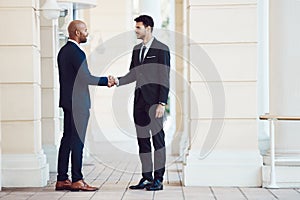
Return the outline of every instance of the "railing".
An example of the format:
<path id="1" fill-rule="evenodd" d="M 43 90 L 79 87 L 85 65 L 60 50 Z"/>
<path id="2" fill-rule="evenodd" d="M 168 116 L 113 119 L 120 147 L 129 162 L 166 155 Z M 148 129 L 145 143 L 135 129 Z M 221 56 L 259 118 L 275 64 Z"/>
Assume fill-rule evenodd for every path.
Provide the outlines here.
<path id="1" fill-rule="evenodd" d="M 262 115 L 258 118 L 261 120 L 268 120 L 270 124 L 270 143 L 271 141 L 270 150 L 271 164 L 270 181 L 269 185 L 265 186 L 268 188 L 279 188 L 276 182 L 275 161 L 279 162 L 279 160 L 276 160 L 275 155 L 275 122 L 278 120 L 292 121 L 296 121 L 300 120 L 300 117 L 294 116 L 284 116 L 274 115 L 264 114 L 266 115 Z"/>

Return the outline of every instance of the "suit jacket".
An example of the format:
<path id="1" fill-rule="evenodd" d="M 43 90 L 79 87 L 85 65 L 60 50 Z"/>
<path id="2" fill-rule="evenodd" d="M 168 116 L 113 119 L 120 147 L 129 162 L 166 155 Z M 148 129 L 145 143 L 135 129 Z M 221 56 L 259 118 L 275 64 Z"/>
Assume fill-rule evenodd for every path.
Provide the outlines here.
<path id="1" fill-rule="evenodd" d="M 57 60 L 59 71 L 60 93 L 60 97 L 59 106 L 65 109 L 72 111 L 72 107 L 78 110 L 85 111 L 89 109 L 91 105 L 90 101 L 90 97 L 88 85 L 93 85 L 106 86 L 108 82 L 107 77 L 100 77 L 92 76 L 89 70 L 85 53 L 74 43 L 69 41 L 60 49 Z"/>
<path id="2" fill-rule="evenodd" d="M 140 51 L 142 46 L 142 42 L 134 47 L 129 71 L 125 76 L 119 78 L 119 85 L 124 85 L 136 81 L 135 100 L 138 96 L 140 92 L 147 103 L 151 105 L 156 104 L 160 102 L 167 103 L 169 88 L 170 61 L 170 54 L 168 46 L 167 46 L 154 38 L 154 39 L 147 53 L 144 58 L 142 64 L 139 59 Z"/>

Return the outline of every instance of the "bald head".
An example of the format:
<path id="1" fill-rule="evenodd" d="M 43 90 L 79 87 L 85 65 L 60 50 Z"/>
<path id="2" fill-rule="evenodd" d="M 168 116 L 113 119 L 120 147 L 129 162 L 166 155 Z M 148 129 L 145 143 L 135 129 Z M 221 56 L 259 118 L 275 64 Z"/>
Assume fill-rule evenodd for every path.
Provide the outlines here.
<path id="1" fill-rule="evenodd" d="M 88 40 L 87 39 L 88 34 L 86 25 L 83 21 L 79 20 L 75 20 L 71 22 L 68 27 L 69 38 L 74 40 L 78 42 L 79 43 L 84 43 Z"/>

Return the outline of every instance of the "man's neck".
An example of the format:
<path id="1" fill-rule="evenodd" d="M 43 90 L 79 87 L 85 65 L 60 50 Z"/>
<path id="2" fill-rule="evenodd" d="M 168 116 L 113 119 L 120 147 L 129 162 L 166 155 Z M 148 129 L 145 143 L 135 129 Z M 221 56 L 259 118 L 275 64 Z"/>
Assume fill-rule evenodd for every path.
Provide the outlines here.
<path id="1" fill-rule="evenodd" d="M 79 45 L 80 43 L 78 39 L 76 38 L 68 38 L 74 41 Z"/>
<path id="2" fill-rule="evenodd" d="M 152 38 L 152 34 L 147 35 L 143 40 L 143 43 L 144 45 L 148 43 Z"/>

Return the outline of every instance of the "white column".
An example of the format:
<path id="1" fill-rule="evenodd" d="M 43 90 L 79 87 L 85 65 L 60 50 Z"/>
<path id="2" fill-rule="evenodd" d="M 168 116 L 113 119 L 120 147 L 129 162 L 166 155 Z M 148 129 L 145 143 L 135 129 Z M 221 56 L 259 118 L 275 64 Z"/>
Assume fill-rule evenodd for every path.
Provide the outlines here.
<path id="1" fill-rule="evenodd" d="M 203 63 L 194 63 L 195 65 L 189 65 L 190 71 L 189 75 L 190 87 L 190 118 L 191 122 L 190 141 L 190 148 L 183 171 L 184 184 L 188 186 L 261 186 L 261 174 L 262 160 L 259 152 L 257 132 L 258 128 L 257 117 L 257 93 L 258 89 L 257 78 L 257 0 L 239 0 L 231 1 L 205 0 L 201 1 L 189 0 L 186 7 L 188 15 L 188 32 L 191 39 L 189 50 L 189 59 L 193 62 L 201 55 L 197 49 L 201 47 L 210 59 L 205 59 L 203 55 Z M 225 110 L 224 124 L 220 131 L 207 132 L 212 123 L 220 122 L 222 115 L 213 110 L 221 104 Z M 219 99 L 214 103 L 212 94 L 214 86 L 223 85 L 225 100 Z M 205 76 L 205 71 L 214 67 L 220 76 L 220 78 Z M 203 71 L 197 74 L 196 65 L 200 65 Z M 205 157 L 199 153 L 211 150 Z M 214 66 L 210 65 L 210 60 Z M 220 136 L 215 138 L 216 134 Z M 221 91 L 217 91 L 220 95 Z"/>
<path id="2" fill-rule="evenodd" d="M 258 1 L 258 55 L 258 70 L 257 74 L 258 78 L 258 115 L 262 115 L 270 112 L 269 109 L 269 25 L 268 27 L 269 21 L 269 7 L 268 0 L 264 1 Z M 264 121 L 259 121 L 258 126 L 259 131 L 258 135 L 259 143 L 259 148 L 262 155 L 264 155 L 267 153 L 269 146 L 269 124 Z"/>
<path id="3" fill-rule="evenodd" d="M 296 0 L 278 0 L 276 1 L 269 1 L 270 7 L 270 22 L 269 20 L 270 34 L 270 113 L 286 116 L 299 116 L 300 110 L 300 80 L 299 78 L 300 70 L 299 66 L 300 62 L 299 51 L 300 53 L 300 27 L 297 25 L 300 17 L 300 2 Z M 277 184 L 282 187 L 300 187 L 300 143 L 299 145 L 300 136 L 299 132 L 300 128 L 300 123 L 298 122 L 286 121 L 288 122 L 278 121 L 275 128 L 275 146 L 276 158 L 285 161 L 276 163 Z M 269 180 L 269 157 L 265 157 L 265 162 L 267 164 L 263 169 L 263 179 L 265 185 Z"/>
<path id="4" fill-rule="evenodd" d="M 184 104 L 183 100 L 184 96 L 184 87 L 183 89 L 184 84 L 180 80 L 176 80 L 176 89 L 175 93 L 177 98 L 176 105 L 176 134 L 174 139 L 172 142 L 172 154 L 175 155 L 182 155 L 180 151 L 180 143 L 184 132 L 183 121 L 181 120 L 184 113 L 182 107 Z M 175 7 L 175 31 L 178 32 L 182 33 L 183 31 L 182 20 L 183 22 L 183 15 L 182 0 L 176 0 Z M 184 60 L 177 58 L 176 59 L 176 72 L 181 75 L 183 75 L 184 66 Z M 177 54 L 181 55 L 184 53 L 181 51 Z M 178 47 L 178 51 L 179 49 L 181 47 Z"/>
<path id="5" fill-rule="evenodd" d="M 154 21 L 154 28 L 160 29 L 161 27 L 162 22 L 161 15 L 161 4 L 160 0 L 150 0 L 152 1 L 146 0 L 140 0 L 139 3 L 139 8 L 140 14 L 144 14 L 148 15 L 152 17 Z"/>
<path id="6" fill-rule="evenodd" d="M 181 0 L 177 0 L 173 3 L 175 3 L 175 12 L 174 16 L 175 26 L 175 31 L 178 33 L 183 35 L 183 37 L 178 37 L 183 41 L 176 41 L 176 54 L 172 55 L 175 60 L 176 64 L 175 68 L 177 76 L 182 78 L 176 80 L 176 89 L 175 93 L 176 99 L 176 110 L 175 108 L 176 116 L 176 133 L 174 136 L 172 143 L 172 155 L 178 155 L 185 162 L 185 157 L 186 149 L 188 148 L 189 144 L 188 136 L 189 132 L 189 116 L 188 118 L 189 106 L 188 104 L 189 100 L 189 89 L 186 81 L 188 80 L 188 63 L 183 59 L 187 57 L 186 53 L 188 49 L 188 44 L 185 40 L 186 32 L 186 16 L 185 1 Z"/>
<path id="7" fill-rule="evenodd" d="M 2 190 L 2 145 L 0 145 L 0 191 Z M 2 116 L 0 113 L 0 144 L 2 143 L 2 120 L 1 116 Z M 2 92 L 1 81 L 0 84 L 0 110 L 2 110 Z"/>
<path id="8" fill-rule="evenodd" d="M 183 122 L 183 132 L 182 137 L 180 143 L 180 155 L 183 155 L 183 163 L 185 166 L 186 162 L 189 148 L 190 148 L 190 118 L 190 103 L 189 105 L 190 99 L 190 89 L 189 85 L 183 83 L 183 101 L 182 99 L 183 105 L 183 112 L 182 116 Z M 189 25 L 188 20 L 188 15 L 187 4 L 188 4 L 186 0 L 182 0 L 182 9 L 183 15 L 182 20 L 183 35 L 187 37 L 185 38 L 184 39 L 183 43 L 184 45 L 182 50 L 183 54 L 183 58 L 188 58 L 190 45 L 188 39 L 188 30 Z M 182 71 L 184 79 L 185 80 L 189 83 L 190 73 L 189 63 L 188 62 L 184 62 Z"/>
<path id="9" fill-rule="evenodd" d="M 42 150 L 41 133 L 41 89 L 40 66 L 40 42 L 39 38 L 40 30 L 40 24 L 39 17 L 34 9 L 39 9 L 39 1 L 25 0 L 21 2 L 16 0 L 6 0 L 1 1 L 0 16 L 2 19 L 2 26 L 7 28 L 0 39 L 0 52 L 1 56 L 0 65 L 1 87 L 2 91 L 1 100 L 1 106 L 2 158 L 2 187 L 38 187 L 45 186 L 49 178 L 49 170 L 46 161 L 46 157 Z"/>
<path id="10" fill-rule="evenodd" d="M 58 35 L 57 20 L 47 20 L 42 16 L 40 17 L 41 23 L 40 22 L 41 33 L 40 37 L 41 41 L 41 91 L 42 111 L 41 115 L 42 119 L 42 146 L 46 155 L 49 166 L 50 172 L 57 172 L 57 165 L 58 145 L 60 136 L 59 123 L 59 116 L 58 112 L 59 110 L 58 103 L 59 99 L 58 80 L 58 71 L 56 59 L 58 42 Z M 42 6 L 45 0 L 41 1 Z"/>

